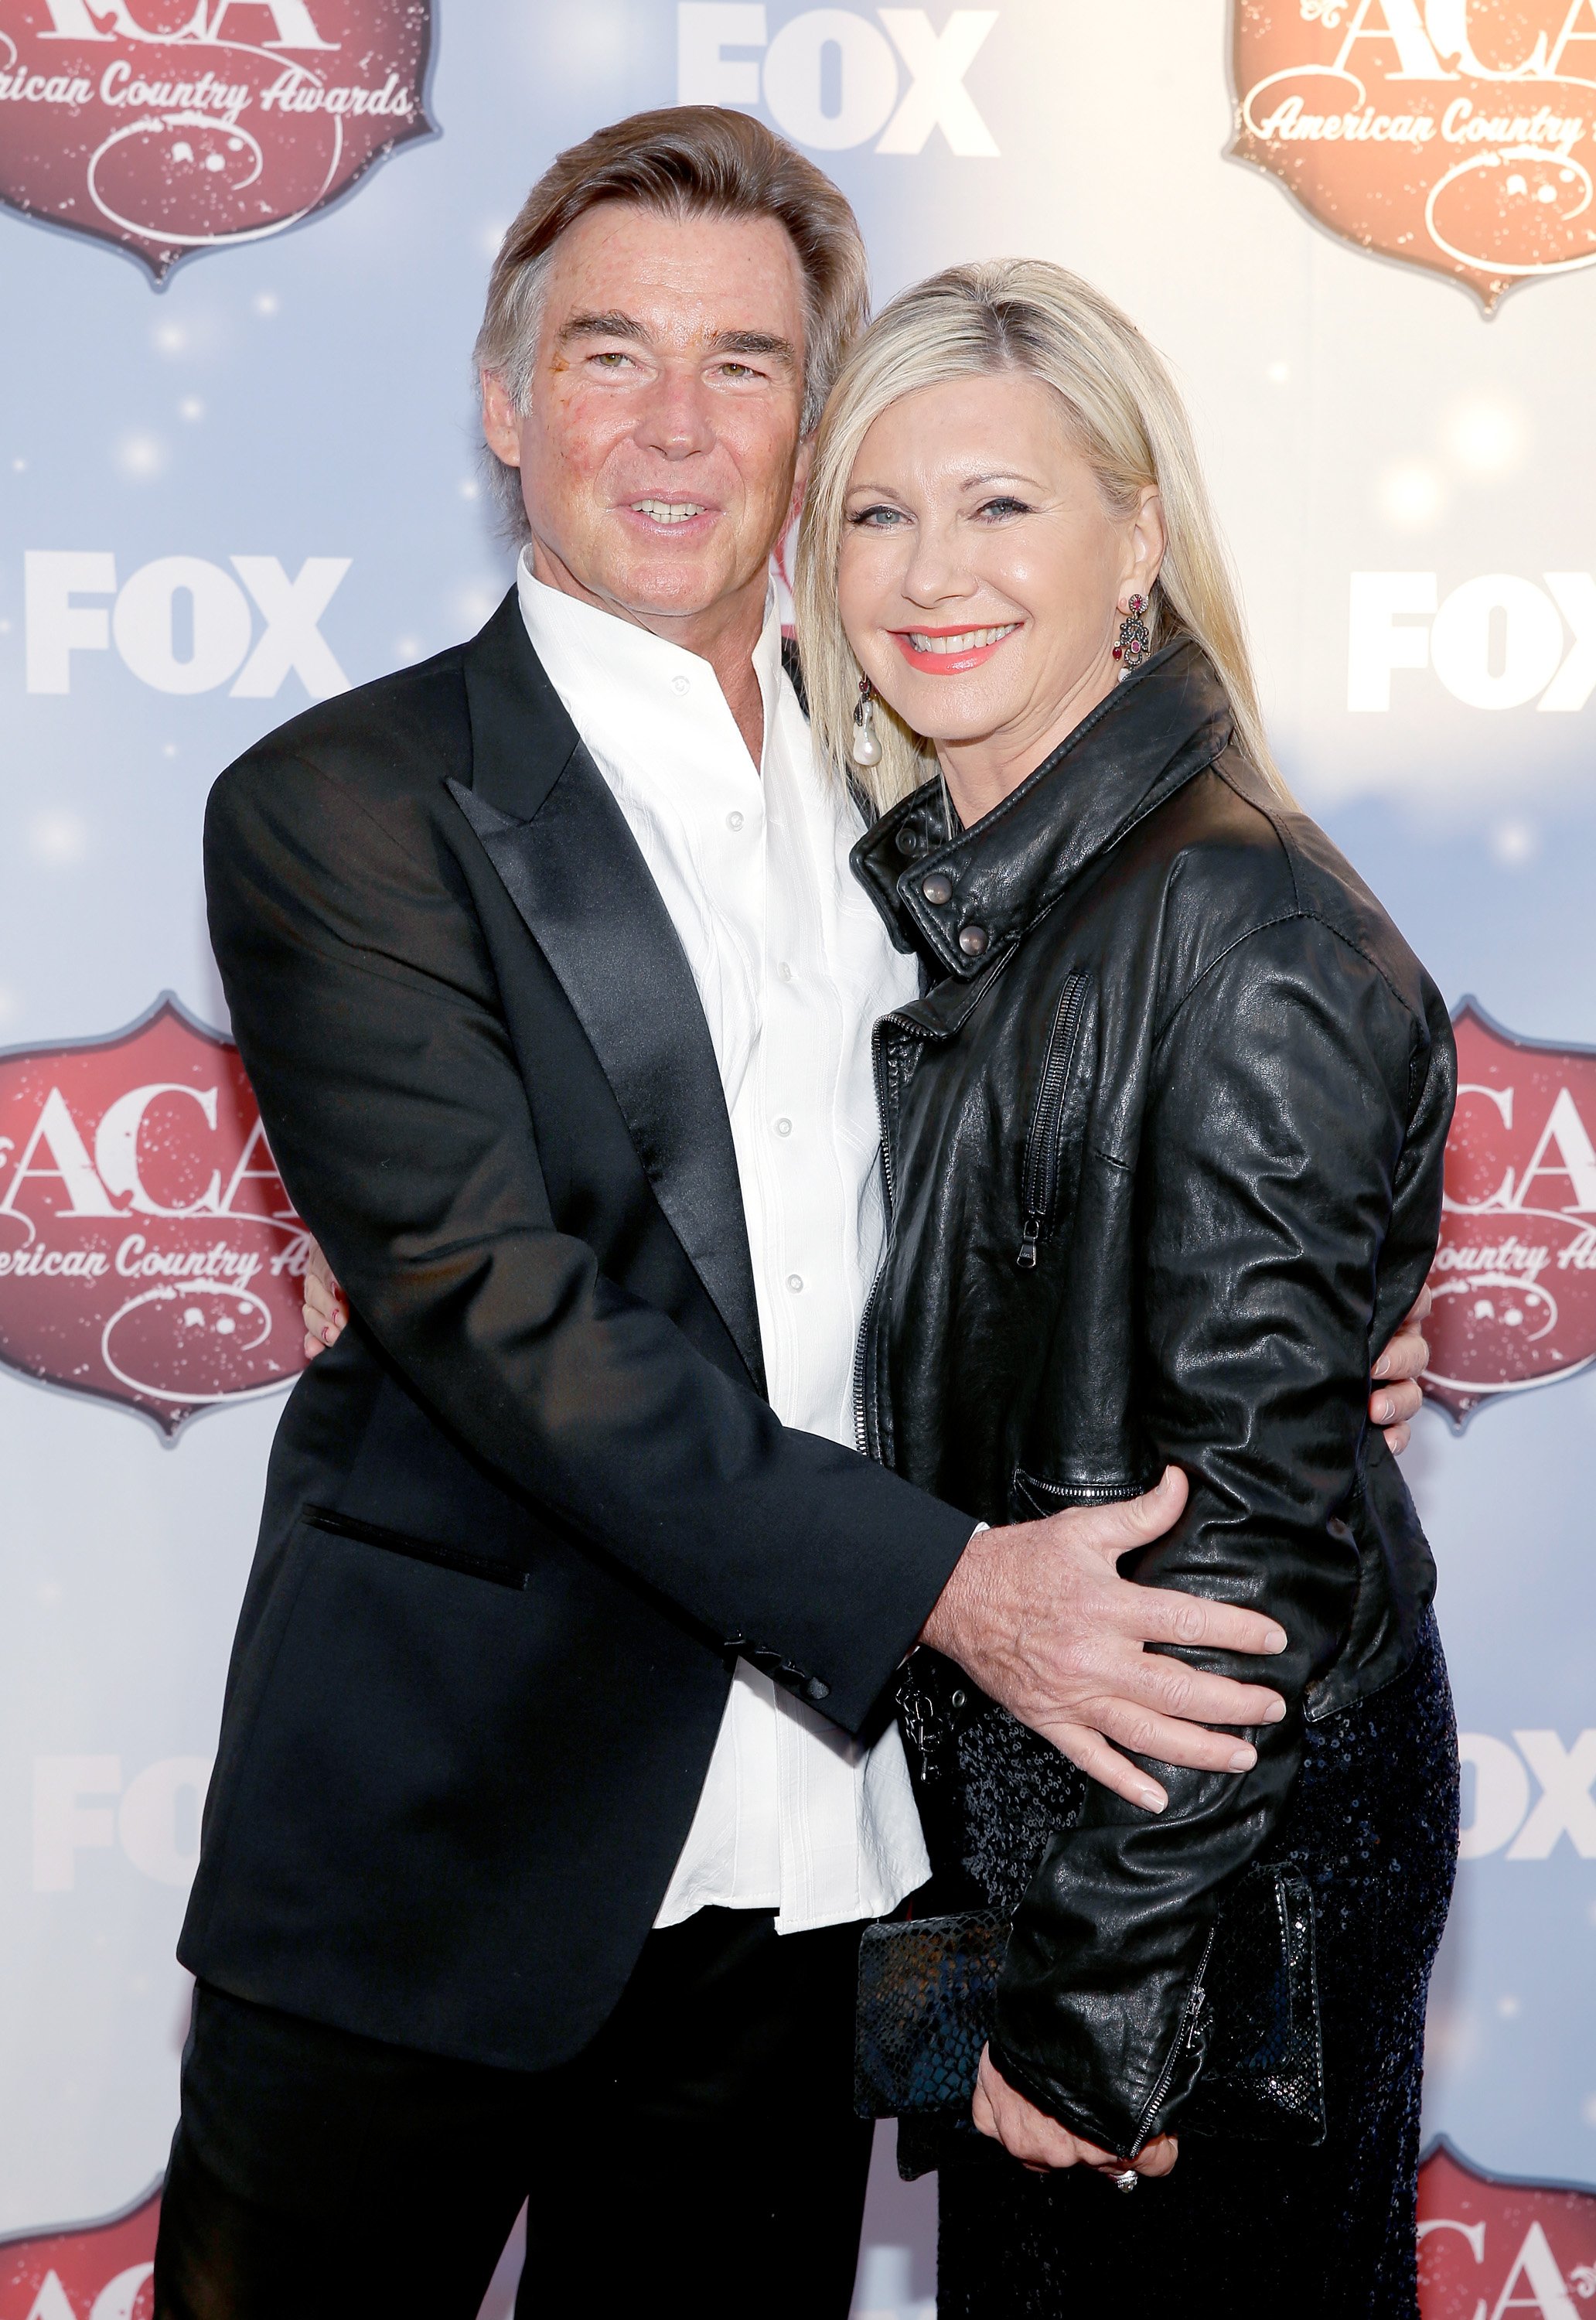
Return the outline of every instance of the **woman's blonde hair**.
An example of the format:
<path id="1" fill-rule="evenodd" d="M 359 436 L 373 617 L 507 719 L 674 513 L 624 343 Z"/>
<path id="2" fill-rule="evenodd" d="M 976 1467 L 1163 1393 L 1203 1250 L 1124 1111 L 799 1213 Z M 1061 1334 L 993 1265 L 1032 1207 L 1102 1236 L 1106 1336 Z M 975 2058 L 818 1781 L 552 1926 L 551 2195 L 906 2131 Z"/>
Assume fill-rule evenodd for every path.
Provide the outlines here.
<path id="1" fill-rule="evenodd" d="M 1077 446 L 1093 467 L 1111 515 L 1129 515 L 1148 485 L 1161 497 L 1168 544 L 1147 614 L 1155 648 L 1184 633 L 1202 647 L 1228 694 L 1241 748 L 1283 798 L 1287 793 L 1268 748 L 1232 570 L 1199 467 L 1189 421 L 1169 373 L 1148 340 L 1116 306 L 1081 279 L 1047 260 L 997 260 L 951 267 L 893 298 L 860 338 L 839 375 L 819 429 L 801 530 L 794 588 L 799 648 L 821 762 L 846 769 L 861 673 L 838 613 L 836 582 L 849 478 L 866 431 L 885 409 L 906 394 L 954 379 L 1017 371 L 1037 378 L 1057 393 Z M 857 776 L 882 808 L 903 797 L 936 769 L 931 745 L 878 701 L 875 726 L 883 746 L 880 763 Z"/>

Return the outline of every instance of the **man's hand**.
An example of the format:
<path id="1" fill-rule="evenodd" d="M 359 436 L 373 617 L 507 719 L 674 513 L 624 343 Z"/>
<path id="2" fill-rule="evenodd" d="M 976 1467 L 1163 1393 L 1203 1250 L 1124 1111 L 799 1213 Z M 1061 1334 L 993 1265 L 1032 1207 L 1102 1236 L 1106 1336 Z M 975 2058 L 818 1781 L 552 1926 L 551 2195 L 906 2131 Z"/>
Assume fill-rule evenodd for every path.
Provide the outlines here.
<path id="1" fill-rule="evenodd" d="M 1260 1612 L 1121 1580 L 1115 1568 L 1119 1557 L 1161 1536 L 1177 1520 L 1188 1497 L 1185 1475 L 1170 1466 L 1155 1489 L 1132 1500 L 1066 1510 L 1045 1520 L 979 1533 L 970 1541 L 919 1638 L 957 1663 L 987 1694 L 1057 1747 L 1086 1773 L 1129 1801 L 1156 1812 L 1168 1801 L 1163 1788 L 1107 1743 L 1184 1767 L 1244 1772 L 1257 1761 L 1251 1744 L 1198 1725 L 1259 1726 L 1283 1718 L 1285 1704 L 1276 1692 L 1204 1672 L 1143 1648 L 1149 1641 L 1252 1654 L 1278 1654 L 1287 1645 L 1283 1630 Z"/>
<path id="2" fill-rule="evenodd" d="M 1110 2177 L 1121 2176 L 1129 2166 L 1139 2175 L 1164 2176 L 1172 2170 L 1178 2155 L 1177 2139 L 1164 2135 L 1149 2141 L 1133 2162 L 1123 2160 L 1075 2135 L 1034 2105 L 1003 2079 L 984 2047 L 972 2107 L 972 2120 L 980 2133 L 996 2141 L 1031 2171 L 1045 2172 L 1085 2164 Z"/>
<path id="3" fill-rule="evenodd" d="M 1376 1387 L 1371 1396 L 1370 1413 L 1374 1423 L 1383 1430 L 1388 1448 L 1399 1455 L 1408 1445 L 1410 1421 L 1421 1405 L 1422 1392 L 1418 1381 L 1428 1365 L 1429 1350 L 1420 1327 L 1431 1310 L 1432 1295 L 1427 1285 L 1396 1334 L 1374 1364 L 1373 1373 Z"/>
<path id="4" fill-rule="evenodd" d="M 305 1355 L 311 1360 L 335 1343 L 349 1321 L 349 1305 L 318 1243 L 311 1241 L 303 1298 Z"/>

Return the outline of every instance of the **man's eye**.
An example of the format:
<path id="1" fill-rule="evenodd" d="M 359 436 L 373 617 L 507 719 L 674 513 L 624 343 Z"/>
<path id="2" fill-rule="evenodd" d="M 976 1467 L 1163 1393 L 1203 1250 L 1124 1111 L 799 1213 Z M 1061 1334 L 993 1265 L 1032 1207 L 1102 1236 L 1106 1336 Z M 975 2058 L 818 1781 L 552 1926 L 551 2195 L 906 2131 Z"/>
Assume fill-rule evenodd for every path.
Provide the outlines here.
<path id="1" fill-rule="evenodd" d="M 1032 512 L 1028 504 L 1013 495 L 1001 495 L 982 504 L 976 512 L 980 516 L 998 521 L 1017 514 L 1024 514 Z"/>
<path id="2" fill-rule="evenodd" d="M 848 517 L 849 523 L 857 527 L 883 529 L 895 528 L 904 521 L 902 511 L 880 504 L 858 511 Z"/>
<path id="3" fill-rule="evenodd" d="M 723 375 L 739 381 L 760 379 L 764 375 L 750 365 L 739 362 L 725 362 L 721 367 Z"/>
<path id="4" fill-rule="evenodd" d="M 630 366 L 632 358 L 622 350 L 603 350 L 595 354 L 590 358 L 595 366 L 613 370 Z"/>

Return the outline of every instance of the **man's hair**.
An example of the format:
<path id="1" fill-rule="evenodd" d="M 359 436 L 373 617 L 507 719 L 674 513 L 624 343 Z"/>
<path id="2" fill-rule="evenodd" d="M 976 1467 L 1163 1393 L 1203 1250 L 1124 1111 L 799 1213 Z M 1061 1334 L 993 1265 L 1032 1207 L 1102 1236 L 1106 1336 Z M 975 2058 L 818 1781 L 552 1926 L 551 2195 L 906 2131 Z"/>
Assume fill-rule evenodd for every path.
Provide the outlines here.
<path id="1" fill-rule="evenodd" d="M 639 113 L 605 128 L 559 155 L 532 189 L 504 237 L 490 276 L 485 312 L 474 352 L 476 366 L 500 379 L 519 412 L 528 409 L 547 276 L 555 243 L 567 230 L 603 203 L 630 203 L 675 220 L 701 216 L 774 220 L 786 231 L 796 250 L 805 285 L 805 368 L 803 430 L 812 431 L 839 364 L 868 316 L 867 268 L 862 235 L 851 207 L 839 188 L 806 158 L 748 114 L 713 106 L 680 106 Z M 489 454 L 490 477 L 510 528 L 524 536 L 526 526 L 518 471 Z"/>

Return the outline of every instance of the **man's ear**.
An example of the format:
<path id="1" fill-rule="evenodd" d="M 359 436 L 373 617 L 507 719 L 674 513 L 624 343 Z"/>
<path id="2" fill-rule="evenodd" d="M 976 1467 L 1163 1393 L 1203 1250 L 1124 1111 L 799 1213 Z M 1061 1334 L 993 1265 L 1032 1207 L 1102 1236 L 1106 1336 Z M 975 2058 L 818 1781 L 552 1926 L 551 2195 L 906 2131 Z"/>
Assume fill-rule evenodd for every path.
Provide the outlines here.
<path id="1" fill-rule="evenodd" d="M 483 428 L 484 437 L 490 450 L 506 466 L 521 467 L 520 432 L 520 417 L 502 378 L 485 368 L 480 374 Z"/>

